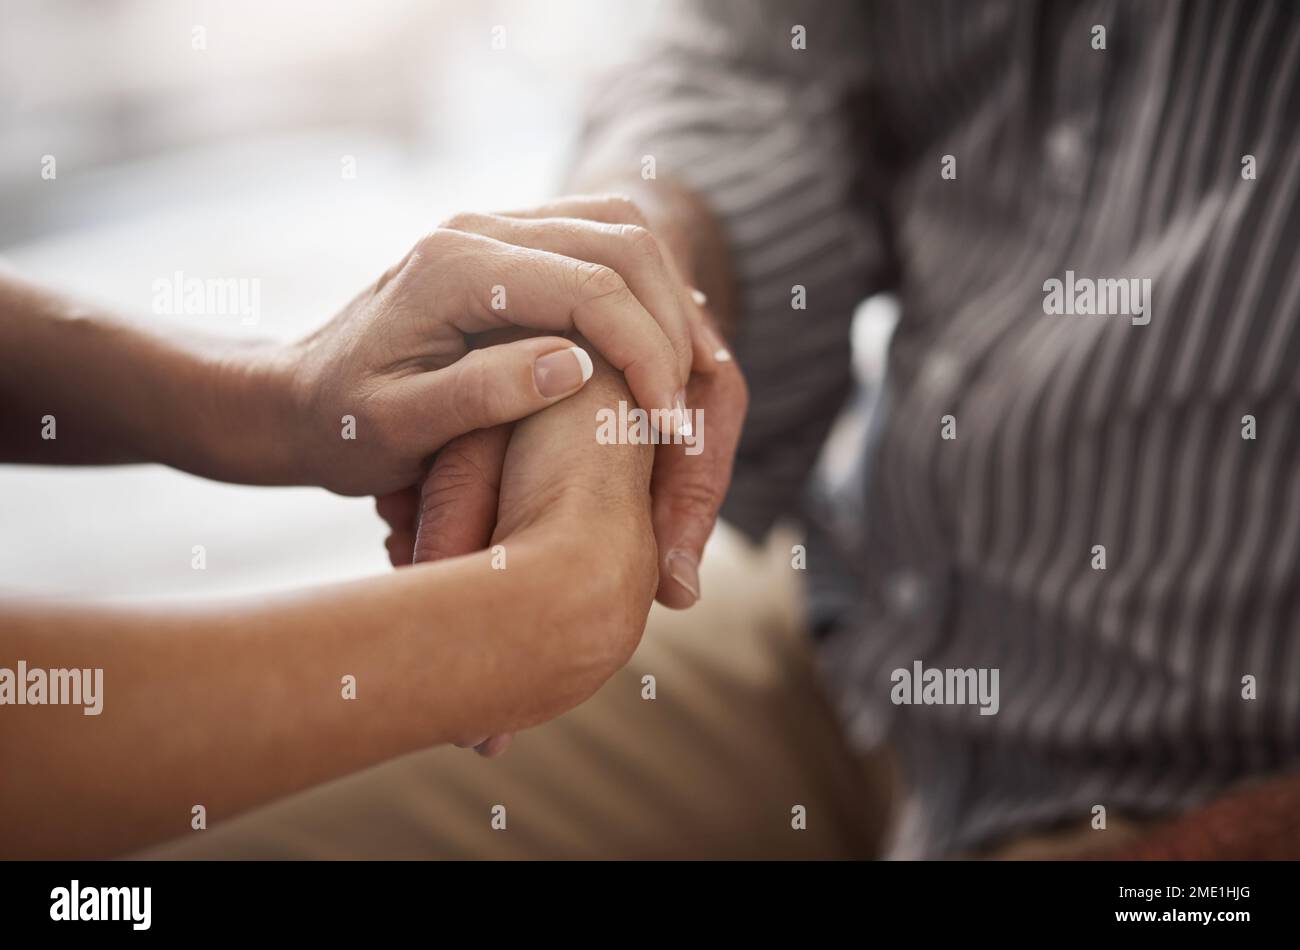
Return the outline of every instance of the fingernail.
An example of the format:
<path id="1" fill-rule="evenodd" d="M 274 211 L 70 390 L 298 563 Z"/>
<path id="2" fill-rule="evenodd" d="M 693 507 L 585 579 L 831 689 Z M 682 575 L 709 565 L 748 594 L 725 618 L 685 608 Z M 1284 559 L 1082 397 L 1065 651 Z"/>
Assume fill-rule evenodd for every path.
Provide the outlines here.
<path id="1" fill-rule="evenodd" d="M 513 733 L 509 733 L 494 736 L 475 746 L 475 750 L 480 755 L 486 758 L 493 758 L 502 754 L 510 745 L 513 739 Z"/>
<path id="2" fill-rule="evenodd" d="M 594 369 L 590 356 L 578 346 L 546 354 L 534 362 L 534 378 L 536 387 L 541 396 L 549 398 L 565 394 L 578 388 L 592 377 Z"/>
<path id="3" fill-rule="evenodd" d="M 678 550 L 669 553 L 666 560 L 669 575 L 697 601 L 700 597 L 700 588 L 697 563 L 695 558 L 687 552 Z"/>
<path id="4" fill-rule="evenodd" d="M 696 288 L 691 288 L 690 292 L 693 300 L 699 306 L 704 306 L 708 303 L 708 298 L 703 292 Z"/>
<path id="5" fill-rule="evenodd" d="M 704 321 L 701 327 L 703 334 L 708 346 L 712 347 L 713 358 L 715 362 L 728 362 L 732 359 L 731 355 L 719 333 L 710 325 L 708 321 Z"/>
<path id="6" fill-rule="evenodd" d="M 677 430 L 683 438 L 688 438 L 694 433 L 689 410 L 686 407 L 684 390 L 679 391 L 674 401 L 674 416 L 676 420 Z"/>

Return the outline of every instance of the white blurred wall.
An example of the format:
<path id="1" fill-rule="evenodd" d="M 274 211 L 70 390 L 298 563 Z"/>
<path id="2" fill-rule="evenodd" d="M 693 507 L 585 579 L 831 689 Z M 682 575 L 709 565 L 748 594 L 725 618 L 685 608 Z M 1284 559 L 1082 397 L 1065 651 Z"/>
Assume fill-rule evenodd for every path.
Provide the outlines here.
<path id="1" fill-rule="evenodd" d="M 543 199 L 554 190 L 571 144 L 584 77 L 624 54 L 656 14 L 653 2 L 584 0 L 222 0 L 1 0 L 0 28 L 0 261 L 35 278 L 107 304 L 142 321 L 174 321 L 201 331 L 292 338 L 323 322 L 432 226 L 455 210 L 511 207 Z M 74 469 L 0 466 L 0 587 L 40 593 L 143 597 L 251 591 L 332 580 L 385 569 L 382 528 L 367 500 L 341 498 L 314 489 L 263 489 L 221 485 L 153 466 Z M 169 317 L 152 314 L 152 283 L 179 270 L 195 278 L 255 278 L 261 286 L 261 319 L 251 327 L 232 317 Z M 191 570 L 191 549 L 207 548 L 207 571 Z M 40 178 L 44 155 L 55 155 L 57 179 Z M 194 28 L 202 26 L 207 49 L 193 49 Z M 341 174 L 348 156 L 355 159 L 356 178 Z"/>

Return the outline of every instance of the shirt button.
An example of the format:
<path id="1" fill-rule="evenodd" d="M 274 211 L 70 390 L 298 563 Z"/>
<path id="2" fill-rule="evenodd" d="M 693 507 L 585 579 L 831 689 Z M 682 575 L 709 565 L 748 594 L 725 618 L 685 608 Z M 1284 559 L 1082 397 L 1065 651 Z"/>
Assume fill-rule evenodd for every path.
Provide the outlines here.
<path id="1" fill-rule="evenodd" d="M 927 359 L 923 372 L 923 378 L 925 386 L 935 392 L 946 392 L 954 388 L 960 380 L 961 374 L 961 364 L 957 357 L 951 354 L 941 351 L 932 355 Z"/>
<path id="2" fill-rule="evenodd" d="M 885 582 L 885 598 L 893 612 L 902 617 L 914 617 L 925 607 L 927 597 L 927 586 L 925 580 L 915 572 L 901 571 L 890 575 Z"/>
<path id="3" fill-rule="evenodd" d="M 1064 121 L 1057 124 L 1049 133 L 1046 145 L 1047 157 L 1050 169 L 1057 179 L 1064 183 L 1076 183 L 1083 171 L 1085 141 L 1083 134 L 1076 124 Z"/>

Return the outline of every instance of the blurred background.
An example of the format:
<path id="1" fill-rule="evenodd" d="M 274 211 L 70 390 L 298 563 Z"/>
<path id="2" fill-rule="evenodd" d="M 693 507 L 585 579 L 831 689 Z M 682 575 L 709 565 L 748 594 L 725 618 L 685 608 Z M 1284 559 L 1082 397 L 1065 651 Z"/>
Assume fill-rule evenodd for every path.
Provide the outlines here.
<path id="1" fill-rule="evenodd" d="M 0 264 L 143 321 L 176 321 L 204 332 L 294 338 L 323 322 L 450 212 L 515 207 L 544 199 L 560 187 L 588 77 L 625 56 L 654 20 L 657 3 L 573 0 L 2 0 L 0 21 Z M 369 499 L 345 499 L 317 489 L 269 489 L 222 485 L 154 466 L 83 469 L 0 466 L 0 586 L 38 593 L 144 598 L 260 590 L 386 571 L 382 527 Z M 186 277 L 259 281 L 260 319 L 250 326 L 237 316 L 168 316 L 153 313 L 153 283 L 181 271 Z M 207 570 L 191 569 L 193 546 L 206 548 Z"/>

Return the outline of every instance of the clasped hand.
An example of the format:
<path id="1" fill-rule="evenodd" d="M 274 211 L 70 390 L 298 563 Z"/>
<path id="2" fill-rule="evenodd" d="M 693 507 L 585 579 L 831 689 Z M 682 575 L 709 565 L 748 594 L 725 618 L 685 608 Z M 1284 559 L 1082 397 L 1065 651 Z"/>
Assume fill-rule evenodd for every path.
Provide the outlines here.
<path id="1" fill-rule="evenodd" d="M 312 480 L 345 494 L 375 494 L 379 513 L 389 523 L 388 555 L 395 566 L 450 557 L 484 548 L 530 518 L 543 481 L 550 492 L 588 492 L 589 507 L 562 529 L 608 546 L 636 546 L 659 601 L 675 609 L 690 606 L 699 596 L 698 564 L 727 486 L 747 397 L 743 380 L 678 260 L 654 237 L 635 205 L 619 197 L 573 198 L 526 212 L 496 215 L 458 215 L 420 241 L 410 253 L 319 331 L 301 343 L 293 361 L 296 401 L 304 418 L 315 420 Z M 595 410 L 629 396 L 643 407 L 664 410 L 672 428 L 699 417 L 710 427 L 703 452 L 691 455 L 665 437 L 655 452 L 646 501 L 653 537 L 640 535 L 640 518 L 619 520 L 619 512 L 637 508 L 634 454 L 605 451 L 595 441 Z M 512 436 L 511 424 L 580 393 L 597 367 L 603 370 L 580 404 L 549 423 L 544 412 Z M 553 585 L 585 586 L 572 565 L 557 561 L 549 567 Z M 356 419 L 356 443 L 325 436 L 345 414 Z M 462 740 L 487 755 L 503 750 L 509 735 L 487 740 L 475 734 Z M 609 594 L 633 600 L 639 584 Z"/>

